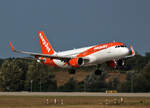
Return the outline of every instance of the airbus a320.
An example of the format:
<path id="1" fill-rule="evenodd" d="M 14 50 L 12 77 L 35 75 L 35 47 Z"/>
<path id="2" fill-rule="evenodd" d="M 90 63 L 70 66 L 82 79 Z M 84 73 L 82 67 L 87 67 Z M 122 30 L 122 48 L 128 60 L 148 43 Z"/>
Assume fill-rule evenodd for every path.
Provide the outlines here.
<path id="1" fill-rule="evenodd" d="M 97 65 L 99 67 L 101 63 L 102 64 L 106 62 L 107 62 L 110 67 L 115 68 L 118 66 L 123 66 L 124 64 L 123 58 L 131 57 L 135 55 L 135 52 L 132 46 L 131 45 L 129 49 L 124 43 L 118 42 L 114 42 L 96 45 L 70 50 L 59 52 L 57 52 L 54 50 L 44 34 L 43 30 L 42 32 L 41 30 L 38 34 L 40 42 L 41 48 L 41 53 L 26 52 L 26 51 L 15 50 L 11 42 L 9 40 L 9 43 L 13 52 L 25 54 L 27 54 L 34 57 L 37 61 L 38 62 L 51 66 L 59 67 L 64 68 L 68 68 L 70 74 L 75 74 L 76 69 L 83 66 Z M 96 76 L 97 75 L 101 74 L 102 71 L 98 67 L 95 72 Z"/>

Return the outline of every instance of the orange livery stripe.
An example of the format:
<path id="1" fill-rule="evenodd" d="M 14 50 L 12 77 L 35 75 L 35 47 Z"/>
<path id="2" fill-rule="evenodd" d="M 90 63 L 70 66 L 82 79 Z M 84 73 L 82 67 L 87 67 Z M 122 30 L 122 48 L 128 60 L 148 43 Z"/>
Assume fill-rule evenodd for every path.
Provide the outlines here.
<path id="1" fill-rule="evenodd" d="M 105 49 L 115 46 L 120 45 L 125 45 L 123 43 L 119 42 L 111 42 L 113 43 L 109 43 L 97 45 L 91 48 L 90 48 L 87 50 L 77 55 L 77 57 L 85 57 L 92 54 Z"/>

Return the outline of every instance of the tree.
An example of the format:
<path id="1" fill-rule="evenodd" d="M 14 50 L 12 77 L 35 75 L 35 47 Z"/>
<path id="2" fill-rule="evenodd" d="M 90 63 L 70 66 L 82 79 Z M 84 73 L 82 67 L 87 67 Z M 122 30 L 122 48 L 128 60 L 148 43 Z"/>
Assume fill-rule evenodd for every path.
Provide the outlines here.
<path id="1" fill-rule="evenodd" d="M 141 91 L 146 92 L 150 92 L 150 60 L 147 65 L 144 67 L 143 72 L 139 74 L 137 78 L 136 89 L 138 92 Z"/>
<path id="2" fill-rule="evenodd" d="M 105 80 L 105 79 L 107 75 L 107 73 L 104 73 L 100 76 L 95 75 L 94 71 L 93 73 L 92 73 L 88 76 L 86 78 L 84 82 L 85 84 L 86 91 L 105 91 L 107 87 Z"/>
<path id="3" fill-rule="evenodd" d="M 60 87 L 60 90 L 64 91 L 67 92 L 65 91 L 69 92 L 78 91 L 79 89 L 78 88 L 78 84 L 76 80 L 75 81 L 73 77 L 71 77 L 68 81 L 68 82 L 64 84 L 64 85 Z"/>
<path id="4" fill-rule="evenodd" d="M 145 64 L 143 71 L 141 68 L 141 71 L 137 73 L 134 72 L 134 73 L 133 77 L 129 76 L 131 77 L 127 77 L 127 82 L 126 83 L 130 84 L 126 86 L 126 88 L 131 87 L 132 87 L 133 90 L 134 88 L 134 92 L 150 92 L 150 60 L 146 66 Z"/>
<path id="5" fill-rule="evenodd" d="M 119 83 L 120 83 L 118 78 L 116 77 L 111 77 L 109 83 L 107 84 L 107 88 L 111 89 L 112 90 L 117 90 L 118 88 Z"/>
<path id="6" fill-rule="evenodd" d="M 143 75 L 144 75 L 146 79 L 150 81 L 150 60 L 147 65 L 144 67 L 143 71 Z"/>
<path id="7" fill-rule="evenodd" d="M 135 70 L 136 72 L 140 72 L 147 63 L 147 62 L 144 56 L 142 56 L 138 54 L 135 55 L 135 56 L 127 59 L 126 61 L 127 67 L 128 67 L 132 70 Z"/>
<path id="8" fill-rule="evenodd" d="M 30 63 L 29 62 L 28 69 L 26 76 L 25 86 L 26 90 L 30 91 L 31 81 L 32 80 L 33 91 L 53 91 L 57 89 L 57 86 L 55 78 L 54 80 L 55 76 L 51 71 L 48 66 L 41 64 L 40 64 L 35 61 L 34 61 Z"/>
<path id="9" fill-rule="evenodd" d="M 2 59 L 0 59 L 0 68 L 4 60 Z"/>
<path id="10" fill-rule="evenodd" d="M 2 65 L 0 75 L 0 86 L 3 91 L 20 91 L 24 90 L 24 83 L 26 71 L 24 67 L 25 67 L 25 65 L 22 60 L 18 60 L 10 59 L 8 60 L 6 60 Z"/>

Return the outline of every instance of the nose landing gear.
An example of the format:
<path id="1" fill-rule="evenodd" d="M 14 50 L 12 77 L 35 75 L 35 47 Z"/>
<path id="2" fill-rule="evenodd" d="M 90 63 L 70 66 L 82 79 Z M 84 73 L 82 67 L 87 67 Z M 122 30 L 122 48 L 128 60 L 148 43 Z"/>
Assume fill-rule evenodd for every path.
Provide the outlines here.
<path id="1" fill-rule="evenodd" d="M 98 69 L 96 70 L 95 71 L 95 75 L 101 75 L 102 74 L 102 70 Z"/>
<path id="2" fill-rule="evenodd" d="M 76 72 L 76 70 L 74 69 L 69 69 L 68 71 L 70 72 L 68 73 L 74 75 Z"/>

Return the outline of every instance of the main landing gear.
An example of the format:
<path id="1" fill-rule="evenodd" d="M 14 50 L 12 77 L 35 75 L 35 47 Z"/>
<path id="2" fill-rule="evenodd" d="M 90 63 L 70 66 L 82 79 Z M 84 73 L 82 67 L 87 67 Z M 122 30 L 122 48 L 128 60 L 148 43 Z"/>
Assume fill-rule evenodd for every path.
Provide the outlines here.
<path id="1" fill-rule="evenodd" d="M 97 65 L 97 69 L 95 71 L 95 75 L 101 75 L 103 71 L 101 69 L 100 71 L 100 66 L 102 65 Z"/>
<path id="2" fill-rule="evenodd" d="M 102 70 L 97 69 L 96 71 L 95 69 L 95 75 L 101 75 L 102 74 Z"/>
<path id="3" fill-rule="evenodd" d="M 100 69 L 100 66 L 102 65 L 97 65 L 97 69 L 95 71 L 95 75 L 101 75 L 103 71 Z M 76 72 L 76 70 L 74 69 L 70 69 L 68 70 L 69 74 L 74 75 Z"/>
<path id="4" fill-rule="evenodd" d="M 76 72 L 76 70 L 74 69 L 69 69 L 68 71 L 70 72 L 68 73 L 74 75 Z"/>

